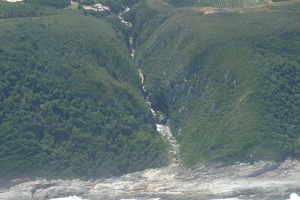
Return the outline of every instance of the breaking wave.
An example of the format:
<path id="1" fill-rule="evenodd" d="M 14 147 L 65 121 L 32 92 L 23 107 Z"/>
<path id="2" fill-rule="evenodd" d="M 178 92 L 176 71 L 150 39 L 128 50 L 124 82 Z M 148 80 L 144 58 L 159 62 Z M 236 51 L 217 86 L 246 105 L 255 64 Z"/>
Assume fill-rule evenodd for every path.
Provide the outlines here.
<path id="1" fill-rule="evenodd" d="M 79 197 L 75 196 L 68 196 L 70 197 L 57 198 L 53 198 L 49 200 L 89 200 L 87 199 L 83 199 Z M 291 194 L 289 199 L 285 199 L 288 200 L 300 200 L 300 197 L 295 193 L 293 193 Z M 160 198 L 145 199 L 141 198 L 135 198 L 133 199 L 119 199 L 122 200 L 163 200 Z M 216 200 L 240 200 L 237 198 L 227 198 L 225 199 L 213 199 Z"/>
<path id="2" fill-rule="evenodd" d="M 292 193 L 290 196 L 290 199 L 286 199 L 289 200 L 300 200 L 300 198 L 296 193 Z"/>
<path id="3" fill-rule="evenodd" d="M 83 199 L 79 197 L 75 196 L 68 196 L 70 197 L 57 198 L 53 198 L 49 200 L 89 200 L 87 199 Z"/>

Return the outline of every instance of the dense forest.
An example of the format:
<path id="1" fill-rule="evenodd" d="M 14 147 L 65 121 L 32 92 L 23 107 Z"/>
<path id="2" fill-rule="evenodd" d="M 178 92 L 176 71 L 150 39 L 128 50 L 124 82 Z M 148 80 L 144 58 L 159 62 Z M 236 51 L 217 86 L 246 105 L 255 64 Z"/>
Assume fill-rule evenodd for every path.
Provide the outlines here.
<path id="1" fill-rule="evenodd" d="M 231 163 L 237 161 L 251 162 L 261 160 L 283 160 L 289 157 L 299 158 L 300 122 L 300 103 L 299 99 L 300 89 L 299 75 L 300 71 L 300 34 L 299 14 L 300 6 L 299 2 L 290 2 L 279 6 L 274 4 L 254 9 L 244 10 L 221 11 L 211 14 L 205 14 L 200 11 L 182 10 L 173 14 L 162 12 L 151 20 L 143 30 L 136 40 L 137 48 L 137 60 L 146 77 L 146 83 L 154 108 L 163 112 L 168 116 L 173 133 L 177 136 L 181 145 L 181 154 L 185 163 L 190 166 L 199 162 L 220 161 Z"/>
<path id="2" fill-rule="evenodd" d="M 44 6 L 49 6 L 57 8 L 64 8 L 70 5 L 70 1 L 68 0 L 24 0 L 24 3 L 27 4 L 38 4 Z"/>
<path id="3" fill-rule="evenodd" d="M 265 1 L 240 1 L 232 0 L 222 1 L 213 0 L 187 1 L 166 0 L 171 6 L 156 9 L 163 3 L 159 1 L 133 0 L 77 0 L 73 6 L 66 0 L 26 0 L 22 3 L 0 2 L 0 178 L 25 177 L 79 177 L 92 178 L 121 175 L 130 172 L 167 165 L 169 160 L 168 146 L 164 143 L 155 129 L 155 121 L 145 101 L 145 95 L 148 95 L 154 109 L 163 113 L 181 146 L 180 153 L 185 165 L 190 166 L 198 163 L 219 161 L 230 163 L 238 161 L 251 162 L 262 160 L 280 161 L 289 158 L 300 158 L 300 54 L 299 2 L 292 0 L 279 4 L 269 4 Z M 112 11 L 104 14 L 84 11 L 82 5 L 92 5 L 97 2 L 108 5 Z M 121 16 L 134 24 L 130 30 L 119 23 L 118 14 L 128 6 L 133 9 Z M 210 14 L 186 6 L 207 6 L 222 9 Z M 133 37 L 136 61 L 130 58 L 128 35 Z M 146 94 L 142 90 L 138 69 L 142 70 L 145 76 Z"/>
<path id="4" fill-rule="evenodd" d="M 137 70 L 130 58 L 123 33 L 114 26 L 114 30 L 107 22 L 106 18 L 97 18 L 80 13 L 66 12 L 32 18 L 30 17 L 4 20 L 0 20 L 0 130 L 0 177 L 26 176 L 79 177 L 97 177 L 109 175 L 117 175 L 143 169 L 147 167 L 155 167 L 165 165 L 168 157 L 165 144 L 155 131 L 155 124 L 144 99 Z"/>

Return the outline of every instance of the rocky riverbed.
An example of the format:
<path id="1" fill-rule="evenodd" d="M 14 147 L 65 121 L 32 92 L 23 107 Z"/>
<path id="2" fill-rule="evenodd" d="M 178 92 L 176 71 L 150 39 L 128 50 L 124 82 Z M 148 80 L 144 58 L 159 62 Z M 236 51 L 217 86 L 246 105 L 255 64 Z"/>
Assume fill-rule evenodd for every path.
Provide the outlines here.
<path id="1" fill-rule="evenodd" d="M 49 180 L 43 179 L 30 181 L 18 184 L 12 187 L 0 189 L 0 200 L 45 200 L 53 198 L 72 196 L 74 195 L 91 200 L 135 198 L 141 197 L 169 199 L 214 199 L 227 198 L 250 199 L 288 199 L 290 194 L 294 192 L 300 192 L 300 162 L 288 160 L 280 164 L 273 162 L 257 162 L 252 165 L 243 163 L 227 166 L 223 164 L 200 165 L 196 166 L 191 169 L 184 169 L 179 165 L 173 164 L 167 167 L 159 169 L 151 169 L 126 175 L 119 177 L 89 181 L 75 180 Z"/>

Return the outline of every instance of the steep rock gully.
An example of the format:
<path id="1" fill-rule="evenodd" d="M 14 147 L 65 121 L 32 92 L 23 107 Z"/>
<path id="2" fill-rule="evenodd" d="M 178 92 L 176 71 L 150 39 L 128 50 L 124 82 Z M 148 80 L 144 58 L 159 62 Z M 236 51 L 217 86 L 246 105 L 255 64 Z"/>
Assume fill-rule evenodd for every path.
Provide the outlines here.
<path id="1" fill-rule="evenodd" d="M 231 165 L 225 165 L 221 163 L 209 164 L 201 164 L 189 169 L 182 168 L 179 156 L 179 146 L 176 140 L 172 135 L 168 126 L 163 124 L 157 124 L 157 130 L 170 145 L 170 152 L 173 156 L 171 164 L 169 166 L 157 169 L 148 169 L 143 171 L 112 178 L 87 181 L 77 180 L 49 180 L 43 179 L 31 180 L 12 180 L 13 187 L 7 188 L 0 188 L 0 200 L 51 200 L 56 198 L 72 196 L 72 199 L 105 200 L 136 199 L 145 200 L 155 199 L 168 200 L 200 200 L 225 199 L 238 200 L 249 199 L 258 200 L 262 199 L 283 200 L 287 199 L 294 200 L 300 199 L 294 192 L 300 193 L 300 162 L 291 160 L 288 160 L 280 164 L 273 162 L 262 161 L 251 164 L 247 163 L 238 163 Z M 124 20 L 121 13 L 119 17 L 122 23 L 130 28 L 132 24 Z M 129 38 L 131 46 L 131 56 L 134 60 L 133 38 Z M 143 88 L 145 91 L 143 72 L 139 71 Z M 157 114 L 151 107 L 151 103 L 145 98 L 154 116 Z M 131 9 L 127 8 L 126 13 Z"/>
<path id="2" fill-rule="evenodd" d="M 176 139 L 172 134 L 170 130 L 170 127 L 166 124 L 156 124 L 157 130 L 160 134 L 166 143 L 170 144 L 170 155 L 172 156 L 171 161 L 171 165 L 172 167 L 180 165 L 181 161 L 179 154 L 179 145 Z M 158 113 L 152 108 L 149 96 L 147 96 L 147 90 L 145 86 L 145 77 L 141 69 L 139 69 L 138 71 L 141 79 L 141 83 L 143 91 L 146 96 L 146 102 L 149 107 L 149 108 L 155 119 L 159 118 L 159 113 Z M 122 16 L 123 14 L 130 11 L 131 10 L 128 6 L 123 12 L 118 14 L 118 17 L 123 25 L 129 28 L 133 28 L 133 24 L 131 22 L 125 21 L 123 17 Z M 133 36 L 129 36 L 129 41 L 130 55 L 133 60 L 134 60 L 135 56 L 134 52 L 135 53 L 133 41 Z"/>

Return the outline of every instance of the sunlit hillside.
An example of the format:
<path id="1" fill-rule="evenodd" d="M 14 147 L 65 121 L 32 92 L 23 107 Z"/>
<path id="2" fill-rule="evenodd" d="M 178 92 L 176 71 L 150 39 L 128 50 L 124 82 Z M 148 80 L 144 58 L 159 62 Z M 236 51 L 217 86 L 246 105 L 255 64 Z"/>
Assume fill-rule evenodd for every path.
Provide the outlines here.
<path id="1" fill-rule="evenodd" d="M 155 109 L 160 110 L 169 118 L 173 133 L 177 135 L 181 145 L 181 153 L 186 163 L 190 165 L 205 161 L 252 161 L 264 159 L 271 160 L 280 160 L 290 157 L 299 158 L 300 124 L 299 84 L 300 62 L 299 57 L 300 37 L 299 32 L 300 4 L 296 0 L 284 3 L 272 4 L 267 6 L 241 10 L 220 10 L 216 13 L 206 14 L 200 11 L 185 9 L 166 14 L 164 13 L 148 22 L 137 39 L 138 50 L 137 55 L 139 66 L 144 72 L 146 79 L 146 84 Z M 171 1 L 178 4 L 188 1 Z"/>
<path id="2" fill-rule="evenodd" d="M 187 0 L 183 1 L 179 0 L 168 0 L 165 2 L 170 2 L 170 4 L 172 4 L 178 7 L 187 6 L 200 6 L 207 7 L 222 8 L 231 9 L 238 8 L 242 8 L 253 7 L 263 5 L 271 2 L 269 1 L 271 0 Z"/>

